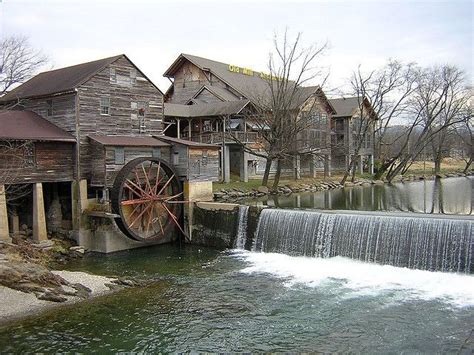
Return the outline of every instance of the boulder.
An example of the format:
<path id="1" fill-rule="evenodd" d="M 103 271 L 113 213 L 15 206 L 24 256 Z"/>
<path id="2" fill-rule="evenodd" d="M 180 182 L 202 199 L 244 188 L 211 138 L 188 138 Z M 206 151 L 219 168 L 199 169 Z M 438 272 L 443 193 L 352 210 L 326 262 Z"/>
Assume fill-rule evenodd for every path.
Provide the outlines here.
<path id="1" fill-rule="evenodd" d="M 258 192 L 268 194 L 269 192 L 269 188 L 265 186 L 259 186 L 257 190 Z"/>

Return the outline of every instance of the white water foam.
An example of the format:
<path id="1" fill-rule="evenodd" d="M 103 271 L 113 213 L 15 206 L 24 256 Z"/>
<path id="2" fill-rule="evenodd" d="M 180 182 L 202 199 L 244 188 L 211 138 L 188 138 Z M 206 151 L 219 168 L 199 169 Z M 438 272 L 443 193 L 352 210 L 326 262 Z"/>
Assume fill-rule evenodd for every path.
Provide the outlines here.
<path id="1" fill-rule="evenodd" d="M 330 285 L 336 281 L 349 291 L 345 298 L 357 297 L 367 295 L 380 295 L 384 293 L 396 291 L 402 300 L 439 300 L 456 307 L 474 307 L 474 275 L 425 271 L 363 262 L 343 257 L 321 258 L 297 257 L 274 253 L 260 253 L 238 250 L 233 254 L 251 264 L 240 272 L 250 274 L 269 274 L 284 279 L 284 285 L 290 287 L 301 284 L 310 287 L 320 287 Z"/>

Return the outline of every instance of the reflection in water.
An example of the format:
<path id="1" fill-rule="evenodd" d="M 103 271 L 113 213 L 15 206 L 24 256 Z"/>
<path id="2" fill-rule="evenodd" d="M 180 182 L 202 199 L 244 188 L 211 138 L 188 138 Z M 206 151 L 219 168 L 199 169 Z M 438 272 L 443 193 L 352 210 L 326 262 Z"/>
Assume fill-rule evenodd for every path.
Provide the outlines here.
<path id="1" fill-rule="evenodd" d="M 428 180 L 392 184 L 364 186 L 315 192 L 296 193 L 286 196 L 270 195 L 258 199 L 244 200 L 245 204 L 261 204 L 279 208 L 304 208 L 346 210 L 391 211 L 401 211 L 421 213 L 462 214 L 473 214 L 474 198 L 473 190 L 474 184 L 474 177 L 453 178 Z"/>

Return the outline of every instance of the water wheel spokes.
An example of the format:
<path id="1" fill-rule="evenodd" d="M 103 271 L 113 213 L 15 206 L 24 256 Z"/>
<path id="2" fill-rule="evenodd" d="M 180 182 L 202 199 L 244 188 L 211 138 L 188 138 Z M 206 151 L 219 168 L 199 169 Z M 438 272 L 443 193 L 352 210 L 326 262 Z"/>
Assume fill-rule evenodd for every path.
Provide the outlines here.
<path id="1" fill-rule="evenodd" d="M 179 222 L 182 208 L 180 204 L 187 203 L 179 199 L 183 194 L 180 183 L 171 167 L 161 159 L 155 158 L 137 158 L 126 164 L 117 175 L 112 192 L 112 205 L 114 212 L 120 216 L 116 220 L 118 226 L 126 235 L 136 240 L 148 241 L 161 239 L 176 227 L 181 233 L 186 234 Z"/>

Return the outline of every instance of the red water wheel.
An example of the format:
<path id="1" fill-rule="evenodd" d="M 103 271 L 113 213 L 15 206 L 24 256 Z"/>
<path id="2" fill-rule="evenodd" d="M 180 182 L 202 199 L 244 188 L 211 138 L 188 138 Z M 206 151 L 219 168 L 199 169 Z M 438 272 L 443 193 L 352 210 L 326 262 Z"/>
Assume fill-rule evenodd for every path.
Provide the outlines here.
<path id="1" fill-rule="evenodd" d="M 182 211 L 183 195 L 181 185 L 173 169 L 164 161 L 158 158 L 136 158 L 125 165 L 116 176 L 111 193 L 111 199 L 113 212 L 118 215 L 116 222 L 121 231 L 130 238 L 140 241 L 156 241 L 169 234 L 176 228 L 185 234 L 179 222 Z"/>

